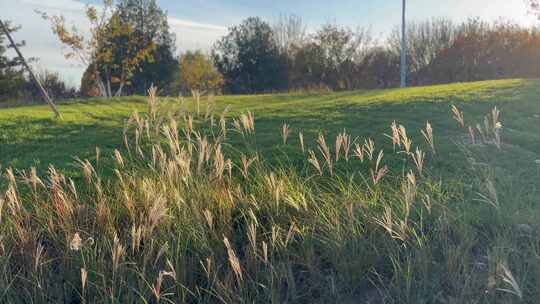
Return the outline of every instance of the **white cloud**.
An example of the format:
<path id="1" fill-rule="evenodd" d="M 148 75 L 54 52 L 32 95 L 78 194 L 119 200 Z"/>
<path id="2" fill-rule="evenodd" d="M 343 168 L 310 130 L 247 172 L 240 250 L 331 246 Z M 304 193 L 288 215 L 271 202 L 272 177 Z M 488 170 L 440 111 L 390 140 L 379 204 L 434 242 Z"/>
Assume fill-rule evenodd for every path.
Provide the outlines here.
<path id="1" fill-rule="evenodd" d="M 76 0 L 0 0 L 0 10 L 2 17 L 22 26 L 21 30 L 14 34 L 16 40 L 26 40 L 26 46 L 21 50 L 25 56 L 39 58 L 39 66 L 59 73 L 63 79 L 72 85 L 78 86 L 84 69 L 78 62 L 64 59 L 63 50 L 61 45 L 51 31 L 48 23 L 34 11 L 39 10 L 52 15 L 59 14 L 65 16 L 67 21 L 87 32 L 89 27 L 84 11 L 86 5 Z M 228 32 L 226 27 L 210 24 L 200 23 L 190 20 L 169 17 L 170 30 L 176 35 L 176 46 L 179 51 L 191 49 L 201 49 L 208 52 L 214 42 Z"/>
<path id="2" fill-rule="evenodd" d="M 171 31 L 176 34 L 176 45 L 179 51 L 199 49 L 206 51 L 210 50 L 214 42 L 223 36 L 227 33 L 227 28 L 210 24 L 197 23 L 192 21 L 169 17 L 168 20 Z"/>
<path id="3" fill-rule="evenodd" d="M 220 31 L 222 32 L 227 31 L 227 27 L 220 26 L 209 24 L 199 23 L 188 20 L 178 19 L 173 17 L 169 17 L 168 20 L 170 26 L 178 27 L 183 28 L 187 28 L 203 30 L 214 31 Z"/>
<path id="4" fill-rule="evenodd" d="M 79 14 L 84 10 L 85 4 L 78 1 L 70 0 L 44 0 L 46 1 L 38 0 L 20 0 L 20 4 L 25 4 L 23 5 L 33 7 L 37 9 L 60 10 L 64 12 L 70 12 L 74 13 Z"/>

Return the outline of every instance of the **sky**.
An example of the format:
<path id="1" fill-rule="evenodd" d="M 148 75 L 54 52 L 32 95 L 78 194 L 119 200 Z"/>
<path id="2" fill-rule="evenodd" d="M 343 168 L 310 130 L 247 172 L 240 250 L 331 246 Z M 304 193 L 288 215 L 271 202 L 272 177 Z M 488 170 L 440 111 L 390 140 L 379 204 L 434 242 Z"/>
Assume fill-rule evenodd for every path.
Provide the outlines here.
<path id="1" fill-rule="evenodd" d="M 171 30 L 176 33 L 177 52 L 195 49 L 210 50 L 214 42 L 227 33 L 227 28 L 238 23 L 250 16 L 258 16 L 270 22 L 285 14 L 301 16 L 309 31 L 313 31 L 323 23 L 336 23 L 354 28 L 358 26 L 369 28 L 376 39 L 382 39 L 400 22 L 401 0 L 221 0 L 157 0 L 158 4 L 168 13 Z M 0 0 L 0 18 L 12 21 L 23 28 L 14 34 L 16 40 L 24 40 L 27 44 L 22 50 L 25 56 L 39 58 L 37 69 L 45 68 L 59 73 L 61 78 L 71 85 L 78 86 L 84 67 L 76 61 L 69 61 L 64 58 L 64 50 L 52 33 L 47 22 L 41 19 L 34 11 L 38 10 L 52 14 L 63 14 L 68 21 L 83 29 L 89 28 L 84 15 L 85 4 L 99 4 L 100 0 Z M 479 17 L 485 20 L 494 20 L 501 17 L 526 25 L 537 23 L 534 17 L 528 14 L 524 0 L 407 0 L 407 20 L 422 20 L 433 17 L 445 17 L 458 21 L 473 17 Z"/>

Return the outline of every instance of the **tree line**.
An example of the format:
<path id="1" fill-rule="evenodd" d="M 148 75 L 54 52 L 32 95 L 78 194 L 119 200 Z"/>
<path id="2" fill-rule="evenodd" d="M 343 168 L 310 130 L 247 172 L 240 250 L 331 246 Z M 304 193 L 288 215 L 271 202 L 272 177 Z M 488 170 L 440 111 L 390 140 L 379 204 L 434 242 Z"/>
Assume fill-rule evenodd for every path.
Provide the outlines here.
<path id="1" fill-rule="evenodd" d="M 312 34 L 307 34 L 299 17 L 282 17 L 274 26 L 258 18 L 249 18 L 240 25 L 230 29 L 230 33 L 215 45 L 212 55 L 218 69 L 225 77 L 224 90 L 231 93 L 250 93 L 303 90 L 309 89 L 346 90 L 397 87 L 399 83 L 399 71 L 401 42 L 400 31 L 397 26 L 385 41 L 377 41 L 367 29 L 353 29 L 332 24 L 324 25 Z M 408 46 L 406 53 L 408 64 L 408 85 L 425 85 L 443 83 L 517 77 L 531 78 L 540 76 L 540 29 L 536 27 L 525 27 L 510 21 L 501 20 L 488 22 L 475 18 L 459 23 L 443 18 L 435 18 L 429 20 L 410 23 L 407 28 Z"/>
<path id="2" fill-rule="evenodd" d="M 210 52 L 188 51 L 176 56 L 175 37 L 171 32 L 167 20 L 167 13 L 158 6 L 155 0 L 120 0 L 115 4 L 110 0 L 105 0 L 101 7 L 87 6 L 86 15 L 91 26 L 89 35 L 85 36 L 82 31 L 60 15 L 41 13 L 41 17 L 48 21 L 54 34 L 67 49 L 66 58 L 77 60 L 86 67 L 79 92 L 67 87 L 56 74 L 44 71 L 40 77 L 55 97 L 80 95 L 108 97 L 135 94 L 144 94 L 151 85 L 159 86 L 161 95 L 191 94 L 196 97 L 208 92 L 234 94 L 313 90 L 331 91 L 399 87 L 400 30 L 397 26 L 386 38 L 378 39 L 367 29 L 325 24 L 310 33 L 300 17 L 283 15 L 274 22 L 268 22 L 258 17 L 249 17 L 240 24 L 229 28 L 228 33 L 214 44 Z M 521 77 L 527 78 L 540 77 L 540 28 L 523 26 L 513 22 L 502 20 L 487 22 L 476 18 L 457 23 L 445 18 L 434 18 L 428 20 L 409 23 L 407 30 L 408 85 L 423 85 L 464 81 Z M 17 59 L 7 59 L 5 38 L 0 33 L 0 97 L 18 94 L 32 96 L 37 93 L 28 82 Z M 540 12 L 540 6 L 533 0 L 530 6 L 534 12 Z M 10 24 L 10 30 L 15 32 L 18 28 Z"/>
<path id="3" fill-rule="evenodd" d="M 0 101 L 5 100 L 16 100 L 25 99 L 32 100 L 42 98 L 39 91 L 24 72 L 22 61 L 18 57 L 12 58 L 7 56 L 7 51 L 11 47 L 7 41 L 6 34 L 0 30 Z M 49 95 L 55 97 L 62 97 L 67 98 L 76 97 L 78 94 L 77 90 L 65 84 L 57 73 L 51 72 L 45 69 L 36 70 L 36 76 L 47 89 Z M 20 26 L 15 26 L 10 22 L 6 22 L 6 27 L 9 33 L 16 33 L 20 28 Z M 17 47 L 24 47 L 25 41 L 17 43 Z M 28 58 L 30 63 L 34 63 L 38 60 L 35 58 Z"/>

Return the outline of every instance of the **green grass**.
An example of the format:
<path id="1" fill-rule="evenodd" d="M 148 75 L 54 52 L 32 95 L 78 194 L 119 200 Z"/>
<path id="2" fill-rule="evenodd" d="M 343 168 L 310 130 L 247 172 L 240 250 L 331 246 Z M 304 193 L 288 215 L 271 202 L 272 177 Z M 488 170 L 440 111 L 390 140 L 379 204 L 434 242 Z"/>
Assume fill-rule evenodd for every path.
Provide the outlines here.
<path id="1" fill-rule="evenodd" d="M 387 132 L 390 123 L 393 119 L 408 127 L 414 140 L 421 140 L 419 131 L 428 120 L 432 123 L 440 150 L 450 154 L 455 153 L 454 137 L 462 134 L 449 114 L 451 104 L 455 104 L 465 112 L 467 122 L 474 125 L 495 105 L 501 109 L 505 131 L 505 139 L 520 156 L 517 160 L 526 164 L 534 160 L 540 150 L 537 128 L 540 118 L 540 102 L 536 101 L 540 94 L 540 80 L 501 80 L 400 89 L 378 90 L 323 94 L 289 94 L 216 97 L 216 112 L 230 105 L 230 116 L 249 110 L 255 113 L 259 148 L 266 152 L 280 148 L 279 132 L 284 121 L 291 125 L 293 142 L 298 141 L 295 131 L 304 131 L 307 138 L 315 138 L 318 132 L 334 135 L 344 129 L 356 136 L 365 137 L 374 137 Z M 0 164 L 4 167 L 26 168 L 34 165 L 43 170 L 50 164 L 70 170 L 74 156 L 93 159 L 96 146 L 102 150 L 105 157 L 109 157 L 114 148 L 121 148 L 123 124 L 132 111 L 143 111 L 147 108 L 143 97 L 123 97 L 110 100 L 95 99 L 59 105 L 63 117 L 61 121 L 54 120 L 48 108 L 41 105 L 0 109 Z M 449 157 L 442 157 L 440 166 L 450 168 Z M 501 161 L 512 165 L 517 159 L 513 157 Z M 175 101 L 170 100 L 171 107 L 176 108 Z M 206 104 L 203 100 L 201 107 L 203 112 Z"/>
<path id="2" fill-rule="evenodd" d="M 3 167 L 26 168 L 37 165 L 40 173 L 5 171 L 0 180 L 0 302 L 13 303 L 415 303 L 537 303 L 540 293 L 540 193 L 538 183 L 540 176 L 540 124 L 540 80 L 502 80 L 402 89 L 321 94 L 290 94 L 216 97 L 216 115 L 229 105 L 227 137 L 222 137 L 220 127 L 211 128 L 209 120 L 196 115 L 194 130 L 186 131 L 186 113 L 178 100 L 162 99 L 156 117 L 140 113 L 140 126 L 132 121 L 126 129 L 129 148 L 123 146 L 123 129 L 132 111 L 147 111 L 146 98 L 138 97 L 73 102 L 59 105 L 64 119 L 56 122 L 45 106 L 18 107 L 0 110 L 0 161 Z M 375 160 L 332 156 L 333 175 L 315 139 L 322 132 L 333 156 L 335 136 L 344 129 L 362 144 L 367 136 L 376 140 L 375 154 L 384 149 L 382 165 L 389 169 L 377 182 L 371 173 L 379 166 Z M 451 104 L 464 111 L 467 126 L 479 124 L 495 105 L 502 112 L 502 148 L 490 143 L 472 145 L 465 130 L 451 117 Z M 393 119 L 405 126 L 415 148 L 426 151 L 424 172 L 414 165 L 412 155 L 393 145 L 388 137 Z M 248 110 L 255 113 L 255 134 L 244 136 L 234 130 L 232 120 Z M 432 153 L 419 132 L 429 120 L 434 128 L 436 154 Z M 320 173 L 299 146 L 299 131 L 323 168 Z M 289 142 L 283 145 L 279 130 L 285 121 L 292 127 Z M 90 162 L 73 166 L 75 155 Z M 94 156 L 96 145 L 103 151 L 99 163 Z M 61 170 L 44 172 L 50 162 Z M 253 161 L 249 167 L 242 166 L 242 156 Z M 195 109 L 192 101 L 187 101 L 188 114 Z M 117 147 L 122 156 L 111 156 Z"/>

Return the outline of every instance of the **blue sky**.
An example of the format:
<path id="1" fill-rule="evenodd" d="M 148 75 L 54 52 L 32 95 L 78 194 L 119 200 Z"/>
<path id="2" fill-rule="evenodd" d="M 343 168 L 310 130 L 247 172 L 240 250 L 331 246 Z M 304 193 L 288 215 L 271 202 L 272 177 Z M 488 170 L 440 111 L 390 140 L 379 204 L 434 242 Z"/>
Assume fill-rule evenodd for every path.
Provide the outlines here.
<path id="1" fill-rule="evenodd" d="M 271 22 L 281 14 L 294 14 L 302 17 L 310 32 L 322 24 L 332 22 L 353 27 L 359 26 L 370 27 L 375 38 L 382 40 L 389 31 L 400 22 L 401 0 L 335 0 L 331 1 L 317 0 L 158 0 L 159 5 L 167 11 L 172 31 L 177 35 L 177 50 L 196 49 L 209 50 L 214 41 L 225 34 L 228 27 L 238 23 L 249 16 L 259 16 Z M 0 18 L 12 20 L 24 27 L 16 34 L 16 38 L 26 40 L 27 45 L 24 49 L 26 55 L 40 58 L 40 66 L 59 72 L 62 78 L 74 85 L 78 84 L 84 67 L 76 62 L 66 61 L 62 55 L 62 48 L 50 31 L 46 23 L 35 15 L 34 10 L 38 9 L 53 14 L 62 14 L 69 20 L 83 29 L 88 27 L 84 17 L 84 5 L 88 3 L 99 4 L 100 0 L 0 0 Z M 528 15 L 524 0 L 408 0 L 408 19 L 413 20 L 420 20 L 432 17 L 447 17 L 457 21 L 476 16 L 489 20 L 503 17 L 524 24 L 533 24 L 537 22 L 532 16 Z"/>
<path id="2" fill-rule="evenodd" d="M 370 26 L 379 31 L 387 30 L 399 21 L 400 16 L 401 0 L 336 0 L 332 1 L 322 0 L 264 0 L 260 1 L 238 0 L 193 0 L 185 1 L 161 0 L 161 5 L 169 10 L 170 14 L 183 18 L 192 18 L 196 17 L 202 22 L 214 23 L 225 25 L 238 22 L 247 16 L 252 15 L 261 16 L 270 20 L 282 13 L 290 13 L 302 16 L 308 24 L 315 25 L 331 21 L 336 21 L 340 24 Z M 503 16 L 524 21 L 528 20 L 524 0 L 408 0 L 408 16 L 416 20 L 436 16 L 444 16 L 456 19 L 477 16 L 490 19 Z"/>
<path id="3" fill-rule="evenodd" d="M 193 20 L 198 22 L 226 26 L 238 23 L 248 16 L 259 16 L 271 21 L 281 14 L 294 14 L 302 17 L 307 24 L 313 27 L 326 22 L 335 22 L 351 26 L 370 26 L 377 32 L 387 31 L 400 21 L 401 0 L 248 0 L 158 0 L 159 5 L 167 10 L 170 15 L 178 18 Z M 477 16 L 488 19 L 494 19 L 502 16 L 522 22 L 530 22 L 534 19 L 528 15 L 524 0 L 407 0 L 408 14 L 411 19 L 423 19 L 431 17 L 447 17 L 458 20 Z M 93 4 L 100 1 L 93 0 Z"/>

